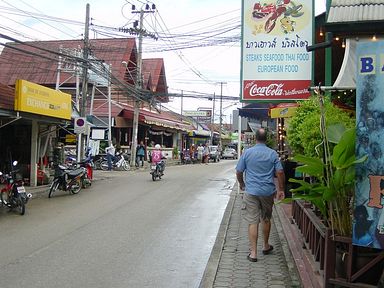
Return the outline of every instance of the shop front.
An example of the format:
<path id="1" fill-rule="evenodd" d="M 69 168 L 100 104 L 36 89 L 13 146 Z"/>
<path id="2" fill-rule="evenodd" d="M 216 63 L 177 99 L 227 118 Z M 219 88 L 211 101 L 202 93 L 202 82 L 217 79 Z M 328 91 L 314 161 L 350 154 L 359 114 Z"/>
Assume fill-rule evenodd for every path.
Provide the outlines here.
<path id="1" fill-rule="evenodd" d="M 12 161 L 17 160 L 20 170 L 20 174 L 25 181 L 27 185 L 34 186 L 41 184 L 47 180 L 47 173 L 46 169 L 49 163 L 53 161 L 53 151 L 57 144 L 57 131 L 62 127 L 67 126 L 71 118 L 72 108 L 70 95 L 23 80 L 16 80 L 16 89 L 8 87 L 0 96 L 2 100 L 7 98 L 8 105 L 4 107 L 0 107 L 0 115 L 1 119 L 0 130 L 0 168 L 2 171 L 9 172 Z"/>

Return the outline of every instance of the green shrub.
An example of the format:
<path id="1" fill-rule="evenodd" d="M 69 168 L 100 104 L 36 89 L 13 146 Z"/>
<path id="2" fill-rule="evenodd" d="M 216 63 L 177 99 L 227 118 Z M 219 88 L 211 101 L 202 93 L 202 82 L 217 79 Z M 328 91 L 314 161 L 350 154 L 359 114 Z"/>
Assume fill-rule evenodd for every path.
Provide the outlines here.
<path id="1" fill-rule="evenodd" d="M 289 146 L 293 154 L 300 154 L 311 157 L 312 156 L 317 156 L 322 153 L 322 146 L 321 148 L 322 139 L 320 129 L 320 109 L 317 96 L 313 96 L 308 100 L 301 102 L 299 107 L 298 107 L 294 116 L 288 121 L 287 140 Z M 355 118 L 350 116 L 350 114 L 332 104 L 332 103 L 327 97 L 324 104 L 325 110 L 326 126 L 329 126 L 333 124 L 343 124 L 347 129 L 355 126 Z"/>

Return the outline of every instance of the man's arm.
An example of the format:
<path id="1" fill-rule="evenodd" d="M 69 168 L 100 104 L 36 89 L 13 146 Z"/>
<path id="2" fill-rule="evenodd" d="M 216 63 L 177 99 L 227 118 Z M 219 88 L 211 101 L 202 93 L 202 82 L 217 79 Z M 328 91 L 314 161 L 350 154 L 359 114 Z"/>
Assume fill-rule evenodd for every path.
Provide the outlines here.
<path id="1" fill-rule="evenodd" d="M 278 170 L 276 173 L 277 178 L 278 182 L 277 196 L 277 200 L 281 200 L 285 198 L 285 177 L 284 170 Z"/>
<path id="2" fill-rule="evenodd" d="M 243 172 L 238 172 L 237 170 L 236 174 L 237 180 L 240 186 L 240 189 L 243 190 L 245 189 L 245 184 L 243 178 Z"/>

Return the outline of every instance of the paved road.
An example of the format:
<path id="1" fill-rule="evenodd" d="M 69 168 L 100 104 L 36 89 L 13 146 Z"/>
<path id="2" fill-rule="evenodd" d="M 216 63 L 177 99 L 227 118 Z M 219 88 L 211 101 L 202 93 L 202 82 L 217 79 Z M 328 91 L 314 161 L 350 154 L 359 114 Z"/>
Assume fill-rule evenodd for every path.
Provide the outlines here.
<path id="1" fill-rule="evenodd" d="M 83 190 L 77 195 L 59 193 L 50 199 L 43 197 L 34 199 L 28 204 L 26 216 L 22 216 L 12 213 L 0 213 L 0 288 L 32 287 L 46 288 L 57 287 L 93 287 L 198 287 L 213 246 L 232 188 L 235 182 L 234 171 L 235 161 L 222 161 L 206 165 L 191 165 L 167 167 L 165 178 L 160 181 L 152 182 L 148 171 L 112 172 L 107 179 L 96 181 L 91 189 Z"/>

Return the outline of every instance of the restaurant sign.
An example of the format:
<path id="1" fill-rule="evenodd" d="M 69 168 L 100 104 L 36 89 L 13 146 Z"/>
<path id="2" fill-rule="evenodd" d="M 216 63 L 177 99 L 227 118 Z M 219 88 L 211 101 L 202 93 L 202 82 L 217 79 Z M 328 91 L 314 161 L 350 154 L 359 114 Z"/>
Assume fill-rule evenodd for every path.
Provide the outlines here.
<path id="1" fill-rule="evenodd" d="M 242 36 L 241 55 L 242 59 L 241 80 L 242 90 L 241 101 L 246 102 L 277 100 L 294 100 L 307 99 L 310 95 L 308 88 L 311 84 L 312 76 L 312 54 L 306 51 L 306 47 L 312 44 L 313 32 L 313 0 L 299 0 L 295 1 L 287 0 L 266 0 L 262 1 L 254 0 L 242 0 Z"/>
<path id="2" fill-rule="evenodd" d="M 52 117 L 69 120 L 71 119 L 72 110 L 71 99 L 71 95 L 24 80 L 19 79 L 16 81 L 15 102 L 15 110 L 25 112 Z"/>

